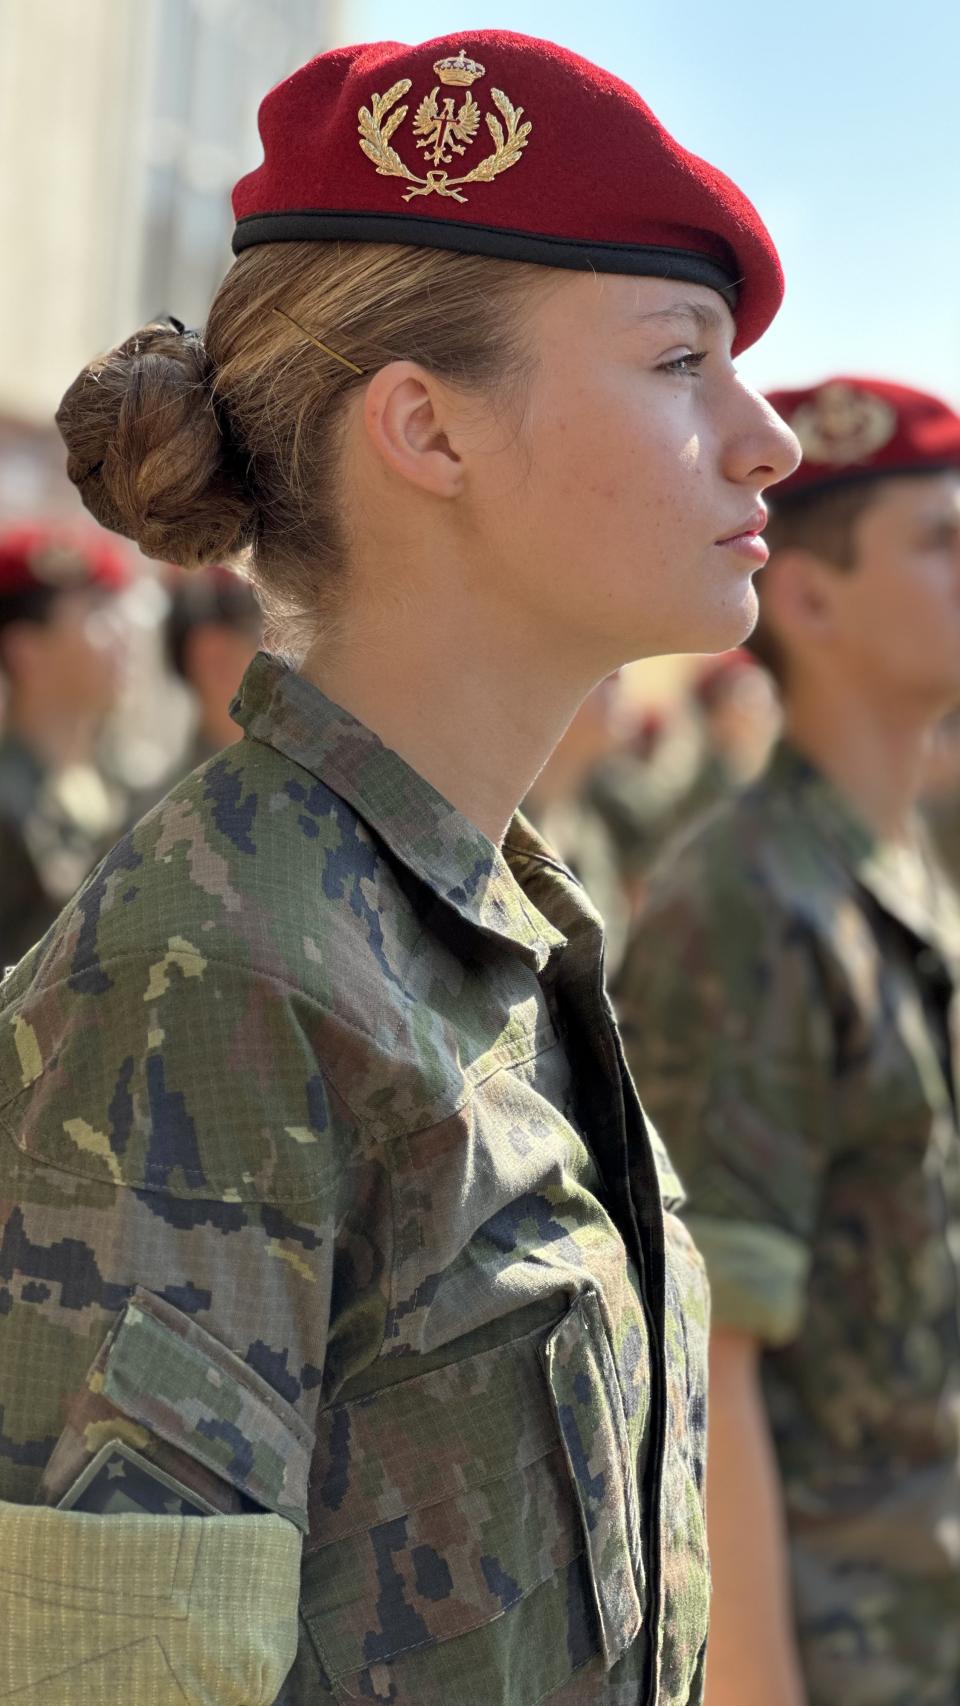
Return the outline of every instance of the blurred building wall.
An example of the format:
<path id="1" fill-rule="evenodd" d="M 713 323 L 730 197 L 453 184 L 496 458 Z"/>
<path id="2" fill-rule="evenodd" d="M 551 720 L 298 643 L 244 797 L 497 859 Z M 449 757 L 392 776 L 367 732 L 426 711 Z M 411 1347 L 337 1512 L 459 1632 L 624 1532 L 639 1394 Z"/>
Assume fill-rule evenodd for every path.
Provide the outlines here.
<path id="1" fill-rule="evenodd" d="M 211 296 L 230 261 L 230 187 L 261 156 L 256 129 L 256 105 L 269 86 L 338 37 L 343 22 L 338 0 L 4 0 L 0 7 L 0 229 L 6 234 L 6 260 L 0 272 L 0 415 L 47 423 L 65 386 L 84 362 L 158 312 L 173 312 L 191 324 L 202 323 Z"/>
<path id="2" fill-rule="evenodd" d="M 65 476 L 65 450 L 52 420 L 61 395 L 83 364 L 158 313 L 172 312 L 191 325 L 203 324 L 212 294 L 230 263 L 231 185 L 262 158 L 255 118 L 260 99 L 271 85 L 340 37 L 350 0 L 346 0 L 213 0 L 0 0 L 0 224 L 5 246 L 0 275 L 0 526 L 25 515 L 79 517 L 79 497 Z M 142 561 L 138 623 L 131 637 L 130 689 L 117 721 L 114 771 L 139 787 L 153 786 L 187 736 L 186 701 L 163 676 L 154 594 L 156 567 Z"/>
<path id="3" fill-rule="evenodd" d="M 88 0 L 80 6 L 51 0 L 13 0 L 0 10 L 0 226 L 8 235 L 17 234 L 0 274 L 0 408 L 34 417 L 45 416 L 84 356 L 102 345 L 117 310 L 132 305 L 131 277 L 136 263 L 129 251 L 130 203 L 134 187 L 129 141 L 145 78 L 145 57 L 138 49 L 140 7 L 119 5 L 113 0 Z"/>

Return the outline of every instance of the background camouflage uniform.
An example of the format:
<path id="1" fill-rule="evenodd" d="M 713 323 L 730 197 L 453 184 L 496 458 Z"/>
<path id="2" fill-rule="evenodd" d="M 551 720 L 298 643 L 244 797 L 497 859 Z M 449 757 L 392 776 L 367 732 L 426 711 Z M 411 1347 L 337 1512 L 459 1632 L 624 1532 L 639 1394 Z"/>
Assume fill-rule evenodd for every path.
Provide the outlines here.
<path id="1" fill-rule="evenodd" d="M 0 1496 L 53 1504 L 114 1435 L 222 1512 L 275 1512 L 303 1535 L 299 1649 L 283 1700 L 378 1699 L 404 1706 L 679 1706 L 701 1700 L 707 1597 L 702 1501 L 706 1303 L 702 1264 L 673 1212 L 679 1187 L 633 1093 L 600 980 L 601 927 L 577 887 L 518 818 L 502 855 L 395 755 L 298 677 L 262 655 L 248 671 L 237 715 L 248 737 L 186 780 L 114 849 L 49 935 L 6 981 L 0 1013 L 0 1202 L 4 1210 L 0 1304 Z M 81 1516 L 95 1544 L 110 1522 L 156 1523 L 174 1548 L 180 1516 Z"/>
<path id="2" fill-rule="evenodd" d="M 618 995 L 627 1051 L 689 1193 L 688 1220 L 712 1277 L 714 1321 L 761 1339 L 763 1383 L 784 1488 L 801 1652 L 812 1706 L 944 1706 L 960 1701 L 960 1190 L 953 996 L 960 926 L 952 893 L 922 858 L 874 845 L 835 792 L 787 746 L 780 746 L 765 777 L 671 850 L 654 882 L 650 906 L 630 951 Z"/>
<path id="3" fill-rule="evenodd" d="M 123 808 L 120 791 L 110 789 L 91 765 L 75 765 L 57 775 L 51 774 L 21 739 L 11 732 L 0 738 L 0 974 L 37 942 L 122 828 Z"/>

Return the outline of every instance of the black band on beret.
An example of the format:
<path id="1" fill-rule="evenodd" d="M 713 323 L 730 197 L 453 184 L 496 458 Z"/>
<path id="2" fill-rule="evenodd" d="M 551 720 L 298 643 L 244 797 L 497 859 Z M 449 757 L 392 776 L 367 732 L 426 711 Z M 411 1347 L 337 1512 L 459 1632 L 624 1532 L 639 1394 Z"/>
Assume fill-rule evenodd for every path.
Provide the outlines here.
<path id="1" fill-rule="evenodd" d="M 244 216 L 238 220 L 231 245 L 236 255 L 248 247 L 271 242 L 334 240 L 391 243 L 438 248 L 569 269 L 676 279 L 709 287 L 723 295 L 733 309 L 736 304 L 738 279 L 716 259 L 693 251 L 652 246 L 628 245 L 536 235 L 516 230 L 396 214 L 305 210 Z"/>

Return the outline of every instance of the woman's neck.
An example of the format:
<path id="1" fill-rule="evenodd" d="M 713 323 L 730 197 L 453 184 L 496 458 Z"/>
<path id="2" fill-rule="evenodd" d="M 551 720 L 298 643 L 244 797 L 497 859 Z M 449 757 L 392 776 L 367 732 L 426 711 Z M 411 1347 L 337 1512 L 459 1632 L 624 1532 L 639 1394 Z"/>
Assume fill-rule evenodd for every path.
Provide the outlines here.
<path id="1" fill-rule="evenodd" d="M 321 639 L 305 658 L 300 673 L 372 730 L 498 846 L 517 807 L 595 680 L 574 675 L 514 610 L 499 609 L 488 589 L 475 598 L 462 598 L 441 586 L 423 587 L 404 581 L 401 597 L 371 605 L 343 622 L 345 636 L 328 649 Z"/>

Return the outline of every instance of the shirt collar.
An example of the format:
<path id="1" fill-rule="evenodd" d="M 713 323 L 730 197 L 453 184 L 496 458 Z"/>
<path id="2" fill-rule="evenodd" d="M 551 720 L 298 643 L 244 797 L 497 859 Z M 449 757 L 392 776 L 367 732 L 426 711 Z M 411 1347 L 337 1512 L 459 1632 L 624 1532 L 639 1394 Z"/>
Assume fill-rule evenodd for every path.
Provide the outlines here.
<path id="1" fill-rule="evenodd" d="M 261 651 L 249 666 L 230 712 L 249 738 L 268 744 L 320 779 L 351 805 L 377 837 L 447 905 L 469 924 L 522 950 L 540 972 L 554 948 L 563 946 L 565 938 L 530 902 L 501 851 L 379 737 L 281 661 Z"/>
<path id="2" fill-rule="evenodd" d="M 880 840 L 861 819 L 839 789 L 790 743 L 781 739 L 774 752 L 768 773 L 776 788 L 795 800 L 802 799 L 802 813 L 828 842 L 859 885 L 887 912 L 919 939 L 955 955 L 960 947 L 960 910 L 949 884 L 941 879 L 920 818 L 915 819 L 915 845 L 909 848 Z"/>

